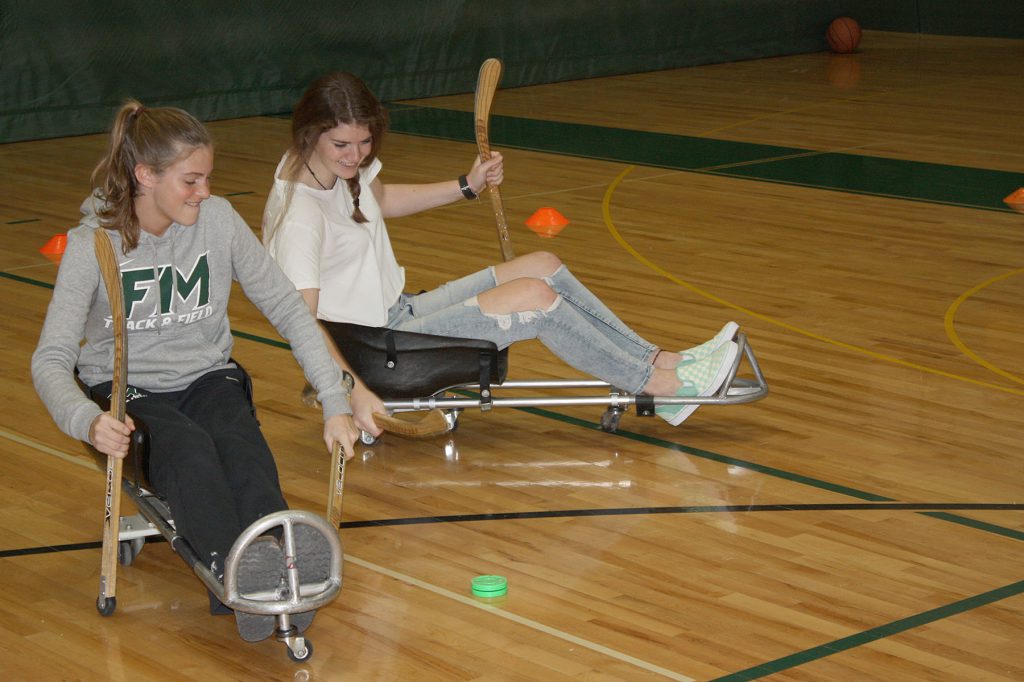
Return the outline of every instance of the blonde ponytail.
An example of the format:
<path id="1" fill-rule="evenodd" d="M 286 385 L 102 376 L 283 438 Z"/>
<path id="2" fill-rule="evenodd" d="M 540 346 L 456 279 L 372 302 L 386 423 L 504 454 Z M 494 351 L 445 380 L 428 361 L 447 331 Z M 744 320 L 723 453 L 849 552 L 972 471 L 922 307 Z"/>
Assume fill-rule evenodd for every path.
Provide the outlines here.
<path id="1" fill-rule="evenodd" d="M 156 174 L 161 174 L 172 164 L 191 153 L 198 147 L 212 145 L 211 137 L 203 124 L 183 110 L 169 107 L 149 109 L 134 99 L 128 99 L 114 117 L 107 151 L 94 169 L 91 178 L 94 191 L 103 203 L 97 212 L 102 227 L 120 232 L 122 240 L 122 248 L 125 254 L 137 247 L 141 230 L 135 208 L 135 200 L 139 193 L 135 170 L 139 164 L 151 167 Z"/>

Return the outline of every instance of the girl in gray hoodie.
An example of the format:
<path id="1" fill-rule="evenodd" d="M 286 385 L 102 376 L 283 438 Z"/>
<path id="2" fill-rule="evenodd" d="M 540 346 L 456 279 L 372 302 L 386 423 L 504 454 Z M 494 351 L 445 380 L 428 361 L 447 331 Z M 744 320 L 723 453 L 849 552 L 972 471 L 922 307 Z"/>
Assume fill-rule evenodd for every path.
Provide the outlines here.
<path id="1" fill-rule="evenodd" d="M 134 424 L 130 416 L 122 423 L 101 410 L 75 383 L 75 369 L 91 395 L 109 396 L 113 369 L 113 334 L 110 307 L 94 251 L 94 231 L 105 228 L 119 257 L 127 323 L 127 411 L 145 421 L 151 436 L 147 475 L 152 485 L 167 500 L 178 530 L 216 575 L 223 571 L 224 559 L 240 532 L 262 516 L 286 508 L 272 455 L 261 432 L 245 389 L 247 376 L 231 360 L 232 340 L 227 313 L 233 279 L 288 342 L 323 405 L 325 444 L 341 443 L 350 458 L 357 435 L 340 370 L 330 357 L 317 323 L 295 288 L 266 253 L 249 227 L 225 199 L 209 194 L 214 152 L 209 133 L 197 119 L 177 108 L 147 108 L 131 100 L 117 112 L 107 152 L 93 173 L 94 194 L 84 201 L 82 225 L 71 230 L 32 366 L 34 386 L 59 427 L 68 435 L 88 442 L 105 455 L 125 458 Z M 283 557 L 274 542 L 250 545 L 269 582 Z"/>

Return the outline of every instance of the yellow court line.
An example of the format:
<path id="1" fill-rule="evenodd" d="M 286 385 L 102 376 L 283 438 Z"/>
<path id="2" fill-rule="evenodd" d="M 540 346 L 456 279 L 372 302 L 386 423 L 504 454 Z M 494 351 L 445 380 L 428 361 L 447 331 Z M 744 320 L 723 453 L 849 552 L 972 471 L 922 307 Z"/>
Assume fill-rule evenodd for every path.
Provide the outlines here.
<path id="1" fill-rule="evenodd" d="M 481 602 L 440 587 L 347 554 L 344 560 L 407 584 L 485 611 L 491 614 L 583 647 L 634 666 L 679 682 L 696 682 L 693 678 L 684 675 L 604 646 L 551 627 L 539 622 L 510 612 L 492 605 Z"/>
<path id="2" fill-rule="evenodd" d="M 969 298 L 992 284 L 1016 275 L 1024 274 L 1024 267 L 991 278 L 967 291 L 954 301 L 947 311 L 944 320 L 945 329 L 948 337 L 956 348 L 980 365 L 1001 376 L 1016 383 L 1024 384 L 1024 379 L 1004 370 L 997 366 L 985 360 L 972 351 L 960 338 L 955 329 L 954 320 L 960 305 Z"/>
<path id="3" fill-rule="evenodd" d="M 602 203 L 602 213 L 607 228 L 619 245 L 645 266 L 669 280 L 723 306 L 739 311 L 768 323 L 801 335 L 877 359 L 928 373 L 969 383 L 1017 395 L 1024 395 L 1024 390 L 1007 387 L 947 372 L 904 360 L 900 358 L 879 353 L 854 345 L 811 332 L 771 317 L 740 306 L 700 288 L 675 276 L 643 256 L 626 241 L 618 231 L 611 217 L 610 206 L 612 196 L 623 180 L 636 166 L 629 165 L 611 183 L 605 193 Z"/>
<path id="4" fill-rule="evenodd" d="M 104 471 L 96 461 L 91 462 L 85 459 L 71 455 L 15 433 L 0 428 L 0 436 L 9 440 L 53 456 L 70 463 L 100 472 Z"/>

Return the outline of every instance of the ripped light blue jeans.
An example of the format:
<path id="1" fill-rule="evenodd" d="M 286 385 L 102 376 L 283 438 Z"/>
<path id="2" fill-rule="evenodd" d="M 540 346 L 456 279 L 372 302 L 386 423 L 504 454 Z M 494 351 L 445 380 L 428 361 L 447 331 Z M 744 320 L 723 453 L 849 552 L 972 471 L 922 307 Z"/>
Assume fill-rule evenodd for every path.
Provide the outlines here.
<path id="1" fill-rule="evenodd" d="M 498 285 L 493 268 L 488 268 L 420 294 L 402 294 L 389 311 L 388 328 L 438 335 L 489 340 L 502 349 L 517 341 L 536 338 L 557 356 L 572 367 L 629 392 L 639 393 L 649 380 L 653 371 L 652 362 L 659 349 L 639 336 L 620 320 L 562 264 L 552 275 L 543 279 L 558 296 L 549 308 L 504 314 L 484 314 L 479 307 L 476 296 Z"/>

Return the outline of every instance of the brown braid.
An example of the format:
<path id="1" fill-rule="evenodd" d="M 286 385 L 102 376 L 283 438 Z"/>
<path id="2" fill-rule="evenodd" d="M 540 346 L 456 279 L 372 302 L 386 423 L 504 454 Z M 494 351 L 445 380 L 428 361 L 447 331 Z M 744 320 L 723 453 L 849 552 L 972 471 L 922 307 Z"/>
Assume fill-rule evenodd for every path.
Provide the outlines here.
<path id="1" fill-rule="evenodd" d="M 361 187 L 358 173 L 355 177 L 346 179 L 349 191 L 352 197 L 354 210 L 352 217 L 355 222 L 360 223 L 368 222 L 361 210 L 359 206 L 359 198 L 361 191 Z"/>

